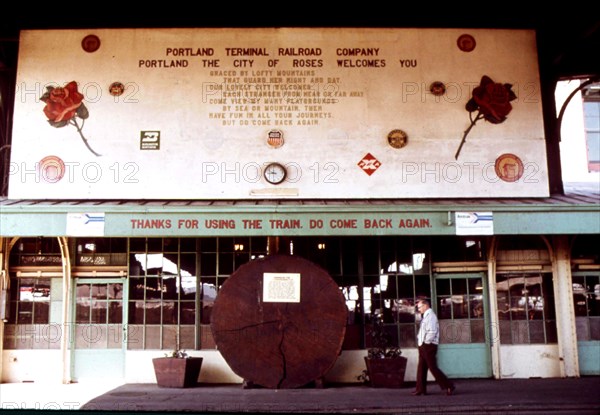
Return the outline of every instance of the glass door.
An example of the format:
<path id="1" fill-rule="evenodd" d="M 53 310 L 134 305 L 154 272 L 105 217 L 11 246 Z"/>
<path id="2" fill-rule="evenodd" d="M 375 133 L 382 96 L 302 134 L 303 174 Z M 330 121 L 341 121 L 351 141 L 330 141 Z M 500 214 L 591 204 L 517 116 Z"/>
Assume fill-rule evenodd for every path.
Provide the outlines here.
<path id="1" fill-rule="evenodd" d="M 435 308 L 440 324 L 440 334 L 439 363 L 448 376 L 469 378 L 480 377 L 488 377 L 492 375 L 489 327 L 490 328 L 486 278 L 484 273 L 466 273 L 464 274 L 435 274 Z"/>
<path id="2" fill-rule="evenodd" d="M 119 379 L 124 378 L 125 368 L 126 334 L 126 307 L 123 307 L 127 286 L 125 278 L 76 278 L 74 286 L 74 323 L 72 327 L 73 350 L 72 361 L 72 370 L 73 380 L 78 381 L 85 379 L 92 379 L 97 380 L 103 378 Z"/>
<path id="3" fill-rule="evenodd" d="M 580 271 L 578 272 L 573 272 L 573 300 L 575 316 L 579 363 L 580 374 L 592 376 L 600 374 L 600 342 L 600 272 L 596 271 Z"/>

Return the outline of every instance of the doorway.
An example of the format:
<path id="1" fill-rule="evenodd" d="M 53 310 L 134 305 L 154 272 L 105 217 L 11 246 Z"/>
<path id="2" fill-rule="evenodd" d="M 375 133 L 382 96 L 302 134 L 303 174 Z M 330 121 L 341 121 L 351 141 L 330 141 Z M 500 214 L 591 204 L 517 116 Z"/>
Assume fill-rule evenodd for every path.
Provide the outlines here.
<path id="1" fill-rule="evenodd" d="M 435 284 L 434 288 L 435 308 L 440 324 L 440 346 L 438 355 L 440 367 L 451 377 L 476 378 L 486 378 L 492 376 L 489 310 L 487 292 L 487 282 L 484 273 L 461 273 L 459 274 L 434 274 Z"/>
<path id="2" fill-rule="evenodd" d="M 73 290 L 74 308 L 72 330 L 72 357 L 71 362 L 72 380 L 77 381 L 88 379 L 121 379 L 125 377 L 126 327 L 127 316 L 124 301 L 127 296 L 127 289 L 126 278 L 76 278 Z"/>

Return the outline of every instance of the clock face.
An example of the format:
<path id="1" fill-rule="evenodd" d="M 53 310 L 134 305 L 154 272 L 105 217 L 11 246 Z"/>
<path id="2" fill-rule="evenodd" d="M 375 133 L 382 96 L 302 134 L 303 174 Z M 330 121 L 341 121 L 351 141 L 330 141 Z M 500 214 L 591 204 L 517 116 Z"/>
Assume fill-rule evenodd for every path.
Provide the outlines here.
<path id="1" fill-rule="evenodd" d="M 266 180 L 270 183 L 274 184 L 278 184 L 284 181 L 286 177 L 286 170 L 284 166 L 279 163 L 271 163 L 264 169 L 264 176 Z"/>

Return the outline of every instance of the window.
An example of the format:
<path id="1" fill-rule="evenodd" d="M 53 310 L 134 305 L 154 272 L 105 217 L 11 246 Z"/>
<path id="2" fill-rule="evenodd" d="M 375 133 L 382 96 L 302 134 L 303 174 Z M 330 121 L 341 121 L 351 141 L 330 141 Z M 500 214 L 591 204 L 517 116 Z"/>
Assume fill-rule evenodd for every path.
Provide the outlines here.
<path id="1" fill-rule="evenodd" d="M 62 266 L 61 252 L 57 238 L 50 238 L 39 237 L 35 238 L 22 238 L 18 240 L 10 255 L 10 266 Z"/>
<path id="2" fill-rule="evenodd" d="M 597 248 L 600 242 L 600 235 L 596 234 L 591 234 L 587 235 L 579 235 L 575 238 L 572 249 L 572 265 L 573 299 L 576 323 L 576 332 L 578 341 L 587 341 L 600 340 L 600 271 L 598 271 L 598 264 L 600 264 L 600 254 Z"/>
<path id="3" fill-rule="evenodd" d="M 128 348 L 133 349 L 215 349 L 215 345 L 210 328 L 211 311 L 219 289 L 228 277 L 242 265 L 256 258 L 266 255 L 266 238 L 261 237 L 255 238 L 244 237 L 238 238 L 226 238 L 131 238 L 129 242 L 129 304 L 128 308 L 129 336 Z"/>
<path id="4" fill-rule="evenodd" d="M 50 292 L 50 278 L 11 278 L 11 309 L 9 323 L 18 324 L 49 324 Z"/>
<path id="5" fill-rule="evenodd" d="M 196 244 L 177 238 L 136 238 L 130 243 L 129 264 L 129 305 L 128 309 L 129 331 L 128 348 L 173 349 L 177 347 L 184 349 L 196 349 L 196 301 L 197 283 Z"/>
<path id="6" fill-rule="evenodd" d="M 600 340 L 600 273 L 589 273 L 579 272 L 573 274 L 573 293 L 576 323 L 577 339 L 580 341 L 585 341 Z"/>
<path id="7" fill-rule="evenodd" d="M 62 331 L 59 318 L 62 295 L 62 278 L 36 277 L 18 277 L 12 273 L 10 283 L 10 301 L 8 319 L 5 330 L 4 348 L 9 349 L 38 349 L 59 348 Z"/>
<path id="8" fill-rule="evenodd" d="M 332 277 L 340 288 L 345 298 L 348 309 L 348 321 L 343 346 L 344 350 L 360 349 L 370 347 L 370 336 L 366 331 L 375 316 L 382 316 L 386 330 L 392 340 L 393 346 L 408 347 L 416 346 L 416 328 L 415 309 L 416 299 L 420 297 L 431 297 L 430 272 L 430 257 L 429 238 L 425 237 L 375 237 L 298 237 L 291 240 L 294 254 L 299 255 L 323 267 Z"/>
<path id="9" fill-rule="evenodd" d="M 78 283 L 75 289 L 76 304 L 75 309 L 75 348 L 105 349 L 109 348 L 117 349 L 122 347 L 123 321 L 123 283 L 104 283 L 91 280 L 86 283 Z"/>
<path id="10" fill-rule="evenodd" d="M 529 273 L 525 274 L 517 274 L 497 275 L 496 284 L 498 308 L 498 315 L 500 326 L 500 343 L 505 344 L 541 344 L 556 343 L 557 339 L 554 300 L 551 274 L 541 273 Z"/>
<path id="11" fill-rule="evenodd" d="M 75 243 L 77 252 L 76 257 L 76 266 L 115 266 L 127 264 L 127 238 L 78 238 Z"/>
<path id="12" fill-rule="evenodd" d="M 440 343 L 485 343 L 485 329 L 482 281 L 484 274 L 475 274 L 453 275 L 447 274 L 440 278 L 436 278 L 436 292 L 438 316 L 440 323 Z"/>
<path id="13" fill-rule="evenodd" d="M 416 339 L 417 325 L 415 305 L 418 298 L 431 298 L 431 292 L 429 239 L 416 237 L 374 237 L 361 239 L 363 249 L 359 252 L 363 265 L 363 290 L 364 320 L 367 325 L 380 316 L 383 320 L 384 328 L 392 341 L 392 346 L 407 347 L 416 347 Z M 369 333 L 365 333 L 365 348 L 371 347 Z"/>
<path id="14" fill-rule="evenodd" d="M 61 314 L 62 310 L 62 273 L 61 269 L 62 261 L 57 238 L 20 238 L 11 251 L 9 259 L 10 271 L 9 305 L 3 345 L 7 349 L 59 349 L 62 336 Z"/>
<path id="15" fill-rule="evenodd" d="M 487 259 L 486 254 L 485 238 L 476 236 L 440 236 L 432 239 L 432 254 L 434 262 L 484 261 Z"/>

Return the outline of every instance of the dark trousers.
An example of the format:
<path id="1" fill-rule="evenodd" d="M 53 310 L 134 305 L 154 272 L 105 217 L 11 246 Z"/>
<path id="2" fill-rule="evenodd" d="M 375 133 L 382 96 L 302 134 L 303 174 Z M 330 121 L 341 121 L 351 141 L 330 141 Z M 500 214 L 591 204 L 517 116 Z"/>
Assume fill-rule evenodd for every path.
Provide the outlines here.
<path id="1" fill-rule="evenodd" d="M 427 372 L 430 371 L 441 389 L 446 390 L 453 387 L 453 383 L 448 379 L 444 372 L 439 369 L 437 365 L 437 358 L 436 358 L 438 346 L 434 344 L 423 344 L 417 348 L 419 353 L 417 372 L 416 391 L 418 392 L 425 393 L 427 388 Z"/>

